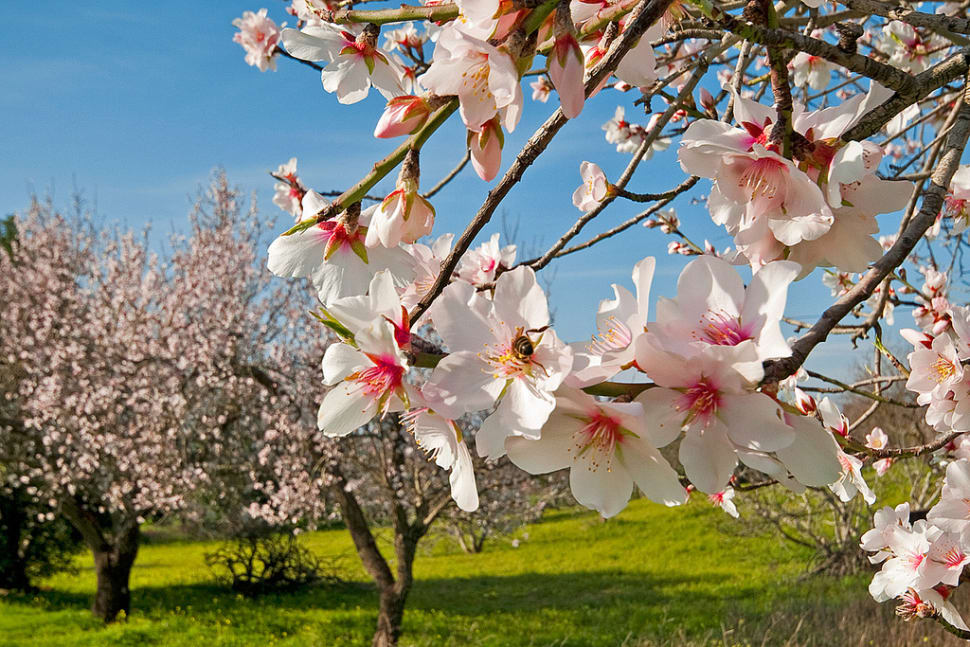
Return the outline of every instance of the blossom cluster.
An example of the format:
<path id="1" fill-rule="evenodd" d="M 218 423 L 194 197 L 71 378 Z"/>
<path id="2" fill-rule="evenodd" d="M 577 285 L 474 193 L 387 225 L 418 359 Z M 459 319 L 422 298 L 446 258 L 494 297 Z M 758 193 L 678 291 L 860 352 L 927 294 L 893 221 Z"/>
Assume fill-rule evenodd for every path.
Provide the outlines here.
<path id="1" fill-rule="evenodd" d="M 862 536 L 861 547 L 872 554 L 868 559 L 874 564 L 883 564 L 869 586 L 870 595 L 879 603 L 894 599 L 901 601 L 896 612 L 905 618 L 938 616 L 957 629 L 969 630 L 966 624 L 949 599 L 959 584 L 964 568 L 970 561 L 970 461 L 962 458 L 948 464 L 940 500 L 926 512 L 926 518 L 911 521 L 910 503 L 879 509 L 874 515 L 874 527 Z"/>

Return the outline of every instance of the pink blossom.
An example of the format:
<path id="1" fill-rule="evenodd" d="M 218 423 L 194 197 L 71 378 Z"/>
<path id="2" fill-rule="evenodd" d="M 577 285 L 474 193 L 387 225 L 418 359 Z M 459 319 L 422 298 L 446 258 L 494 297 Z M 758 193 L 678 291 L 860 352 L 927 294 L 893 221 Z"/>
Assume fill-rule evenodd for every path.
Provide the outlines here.
<path id="1" fill-rule="evenodd" d="M 276 48 L 280 38 L 280 30 L 274 21 L 267 17 L 267 11 L 264 7 L 257 12 L 245 11 L 242 17 L 234 19 L 232 24 L 240 30 L 233 37 L 233 41 L 240 44 L 246 51 L 245 61 L 251 66 L 256 66 L 262 73 L 269 69 L 276 70 Z"/>
<path id="2" fill-rule="evenodd" d="M 274 174 L 278 178 L 283 178 L 282 182 L 277 182 L 274 186 L 275 191 L 273 201 L 280 208 L 298 218 L 302 215 L 302 201 L 306 191 L 297 174 L 297 158 L 293 157 L 286 163 L 279 166 Z"/>
<path id="3" fill-rule="evenodd" d="M 532 99 L 543 103 L 547 102 L 551 93 L 554 88 L 549 81 L 546 76 L 541 75 L 529 84 L 533 91 Z"/>
<path id="4" fill-rule="evenodd" d="M 638 368 L 652 378 L 657 385 L 637 397 L 647 413 L 647 426 L 662 446 L 675 440 L 683 429 L 686 433 L 680 444 L 679 455 L 688 477 L 699 490 L 709 493 L 721 491 L 733 472 L 738 460 L 736 449 L 748 449 L 758 452 L 772 452 L 791 445 L 795 433 L 783 421 L 780 408 L 769 396 L 750 390 L 750 385 L 760 379 L 761 366 L 754 343 L 750 339 L 736 346 L 705 346 L 688 359 L 660 348 L 662 341 L 652 334 L 644 334 L 637 339 L 635 356 Z"/>
<path id="5" fill-rule="evenodd" d="M 578 43 L 572 33 L 566 31 L 556 36 L 552 50 L 548 57 L 548 63 L 549 75 L 560 97 L 563 115 L 570 119 L 577 117 L 581 113 L 585 101 L 584 76 L 584 58 Z"/>
<path id="6" fill-rule="evenodd" d="M 402 73 L 397 63 L 378 50 L 376 43 L 377 35 L 368 28 L 359 28 L 353 25 L 336 26 L 326 22 L 318 25 L 308 25 L 301 30 L 285 29 L 282 33 L 282 39 L 288 53 L 303 60 L 327 62 L 321 74 L 323 86 L 327 92 L 336 93 L 339 103 L 352 104 L 364 99 L 372 86 L 389 100 L 404 93 L 401 84 Z"/>
<path id="7" fill-rule="evenodd" d="M 432 92 L 441 95 L 458 95 L 461 117 L 468 129 L 477 132 L 500 111 L 504 114 L 503 121 L 506 130 L 513 131 L 518 122 L 523 101 L 518 72 L 510 56 L 482 40 L 470 36 L 449 24 L 440 33 L 431 66 L 420 79 L 421 84 Z"/>
<path id="8" fill-rule="evenodd" d="M 414 277 L 413 261 L 405 251 L 399 248 L 389 249 L 379 245 L 369 249 L 365 243 L 370 218 L 377 205 L 362 212 L 356 222 L 343 216 L 320 222 L 301 232 L 277 238 L 269 247 L 267 266 L 275 275 L 286 277 L 309 277 L 317 289 L 321 300 L 325 305 L 338 297 L 364 294 L 371 279 L 377 271 L 388 269 L 398 281 L 405 283 Z M 312 189 L 305 196 L 303 202 L 303 220 L 314 217 L 330 204 Z"/>
<path id="9" fill-rule="evenodd" d="M 539 438 L 510 437 L 505 440 L 505 446 L 511 461 L 532 474 L 541 474 L 569 467 L 571 492 L 579 503 L 596 510 L 605 517 L 615 516 L 626 506 L 635 483 L 645 495 L 657 502 L 672 506 L 686 502 L 686 491 L 680 483 L 677 474 L 660 454 L 643 422 L 643 408 L 637 403 L 614 404 L 600 403 L 580 390 L 563 386 L 556 394 L 556 409 L 542 428 Z"/>
<path id="10" fill-rule="evenodd" d="M 736 346 L 750 340 L 754 343 L 760 360 L 785 357 L 791 353 L 780 327 L 786 301 L 788 286 L 801 270 L 797 264 L 784 261 L 769 263 L 755 273 L 749 285 L 745 287 L 739 274 L 729 263 L 715 257 L 704 255 L 688 263 L 678 279 L 678 291 L 675 299 L 659 299 L 657 309 L 657 323 L 663 332 L 664 345 L 684 356 L 690 356 L 694 351 L 707 345 L 722 346 Z"/>
<path id="11" fill-rule="evenodd" d="M 317 422 L 319 429 L 329 436 L 345 436 L 368 422 L 376 415 L 382 415 L 388 411 L 401 411 L 408 401 L 403 379 L 408 367 L 407 359 L 397 343 L 394 326 L 389 322 L 377 319 L 371 326 L 356 333 L 352 346 L 347 344 L 333 344 L 328 347 L 323 360 L 324 383 L 334 387 L 328 392 L 320 406 Z"/>
<path id="12" fill-rule="evenodd" d="M 600 205 L 605 199 L 613 194 L 613 187 L 609 182 L 601 168 L 595 163 L 584 161 L 580 167 L 580 172 L 583 182 L 575 191 L 572 197 L 574 206 L 584 212 L 591 211 Z"/>
<path id="13" fill-rule="evenodd" d="M 520 267 L 500 275 L 496 282 L 494 298 L 491 302 L 476 293 L 470 284 L 459 282 L 451 284 L 432 305 L 431 314 L 437 330 L 451 352 L 438 363 L 424 388 L 424 392 L 432 407 L 447 417 L 455 418 L 466 412 L 482 410 L 497 404 L 495 411 L 485 420 L 476 437 L 479 454 L 494 460 L 505 453 L 504 442 L 509 434 L 536 438 L 555 406 L 554 392 L 563 381 L 572 363 L 572 354 L 549 327 L 549 315 L 545 297 L 531 268 Z"/>
<path id="14" fill-rule="evenodd" d="M 501 246 L 499 242 L 500 234 L 494 233 L 488 241 L 477 247 L 469 250 L 462 259 L 457 268 L 457 274 L 460 279 L 478 287 L 483 287 L 493 282 L 498 272 L 510 269 L 515 262 L 516 254 L 516 245 Z"/>

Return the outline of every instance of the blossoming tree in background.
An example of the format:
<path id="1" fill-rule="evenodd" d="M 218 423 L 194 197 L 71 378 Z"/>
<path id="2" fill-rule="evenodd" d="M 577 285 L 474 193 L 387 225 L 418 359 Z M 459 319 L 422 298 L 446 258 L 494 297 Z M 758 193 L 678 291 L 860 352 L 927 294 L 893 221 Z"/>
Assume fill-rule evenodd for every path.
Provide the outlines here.
<path id="1" fill-rule="evenodd" d="M 970 430 L 970 317 L 949 299 L 960 282 L 961 233 L 969 221 L 966 167 L 960 165 L 970 129 L 966 9 L 962 3 L 889 4 L 876 0 L 817 2 L 659 0 L 496 2 L 480 0 L 361 10 L 347 3 L 294 0 L 295 27 L 276 32 L 263 13 L 243 16 L 237 39 L 260 70 L 282 55 L 319 70 L 323 88 L 341 103 L 357 103 L 374 89 L 389 101 L 383 114 L 373 114 L 375 137 L 407 137 L 385 157 L 363 170 L 359 182 L 326 198 L 298 177 L 293 161 L 279 169 L 277 202 L 297 219 L 269 248 L 269 270 L 282 277 L 307 278 L 317 291 L 323 325 L 341 340 L 323 355 L 324 395 L 316 424 L 329 437 L 347 437 L 374 420 L 402 414 L 433 434 L 438 465 L 451 471 L 452 495 L 462 507 L 473 505 L 470 452 L 493 461 L 504 456 L 531 474 L 567 469 L 576 500 L 608 517 L 620 512 L 636 487 L 655 502 L 680 506 L 695 488 L 732 514 L 743 501 L 734 488 L 775 485 L 790 489 L 829 488 L 838 498 L 875 500 L 862 471 L 868 464 L 941 450 Z M 616 102 L 619 93 L 633 95 L 645 113 L 636 117 L 621 109 L 605 127 L 607 141 L 633 157 L 620 177 L 610 178 L 591 160 L 576 159 L 582 183 L 572 196 L 580 215 L 545 252 L 533 259 L 512 259 L 495 239 L 476 246 L 477 237 L 512 190 L 527 190 L 528 169 L 587 101 Z M 877 532 L 863 543 L 886 561 L 872 588 L 875 599 L 899 599 L 906 615 L 932 616 L 960 636 L 970 633 L 949 602 L 970 548 L 953 509 L 962 496 L 956 468 L 927 521 L 910 523 L 905 509 L 879 513 Z M 650 298 L 657 259 L 645 258 L 632 269 L 633 292 L 623 275 L 594 315 L 597 332 L 589 344 L 569 344 L 556 334 L 537 274 L 557 259 L 629 231 L 637 223 L 670 237 L 669 253 L 691 257 L 670 300 Z M 460 121 L 467 135 L 453 147 L 465 155 L 446 183 L 469 162 L 490 191 L 460 233 L 439 232 L 427 180 L 420 177 L 422 149 L 448 120 Z M 901 404 L 882 391 L 904 381 L 937 435 L 928 442 L 896 447 L 863 426 L 876 407 Z M 876 352 L 865 357 L 870 377 L 851 385 L 805 369 L 805 361 L 836 333 L 871 340 Z M 705 186 L 710 218 L 734 243 L 722 253 L 691 231 L 668 206 Z M 822 279 L 837 299 L 811 322 L 785 318 L 786 304 L 804 282 Z M 659 194 L 634 192 L 636 169 L 656 167 L 652 152 L 677 146 L 680 170 L 665 167 L 657 176 L 681 175 Z M 808 376 L 870 400 L 871 406 L 851 421 L 829 397 L 818 402 L 797 384 Z M 902 359 L 889 350 L 895 307 L 910 308 L 917 329 L 902 333 L 914 352 Z M 618 226 L 588 234 L 603 211 L 624 200 L 651 206 Z M 517 128 L 526 109 L 549 115 L 518 152 L 505 149 L 505 134 Z M 470 414 L 482 416 L 473 447 L 453 421 Z M 374 205 L 364 198 L 382 179 L 395 180 L 395 190 Z M 375 636 L 375 645 L 393 644 L 401 628 Z M 522 84 L 528 74 L 536 102 L 527 104 Z M 675 445 L 677 460 L 671 463 L 658 449 Z M 805 332 L 786 339 L 783 321 Z"/>

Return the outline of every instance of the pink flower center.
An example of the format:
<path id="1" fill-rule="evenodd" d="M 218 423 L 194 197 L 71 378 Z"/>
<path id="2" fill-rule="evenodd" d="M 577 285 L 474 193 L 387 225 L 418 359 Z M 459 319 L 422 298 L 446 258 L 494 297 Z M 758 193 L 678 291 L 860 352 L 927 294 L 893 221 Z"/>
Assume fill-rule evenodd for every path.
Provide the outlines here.
<path id="1" fill-rule="evenodd" d="M 318 228 L 325 232 L 326 246 L 325 256 L 328 258 L 334 251 L 339 250 L 343 251 L 349 248 L 355 242 L 359 242 L 363 243 L 364 235 L 364 228 L 358 227 L 357 231 L 352 234 L 348 232 L 344 224 L 335 220 L 327 220 L 319 223 Z"/>
<path id="2" fill-rule="evenodd" d="M 943 563 L 949 568 L 957 568 L 963 565 L 966 558 L 966 555 L 956 547 L 951 547 L 943 556 Z"/>
<path id="3" fill-rule="evenodd" d="M 746 340 L 753 339 L 749 327 L 742 326 L 739 317 L 732 316 L 723 310 L 715 311 L 709 309 L 701 318 L 699 323 L 700 333 L 695 333 L 694 337 L 701 341 L 720 346 L 735 346 Z"/>
<path id="4" fill-rule="evenodd" d="M 763 125 L 751 122 L 742 122 L 741 126 L 744 128 L 753 139 L 749 144 L 748 151 L 752 150 L 754 144 L 759 144 L 767 147 L 767 142 L 768 128 L 771 123 L 771 119 L 766 119 Z"/>
<path id="5" fill-rule="evenodd" d="M 626 349 L 632 342 L 633 336 L 629 327 L 614 316 L 610 316 L 606 321 L 599 323 L 599 334 L 592 337 L 591 342 L 587 346 L 587 351 L 600 356 L 608 352 Z"/>
<path id="6" fill-rule="evenodd" d="M 410 343 L 410 333 L 408 311 L 403 305 L 401 308 L 402 312 L 401 321 L 396 321 L 385 315 L 384 319 L 393 325 L 395 341 L 399 348 L 403 348 Z"/>
<path id="7" fill-rule="evenodd" d="M 783 199 L 788 177 L 787 168 L 784 163 L 773 158 L 765 157 L 751 161 L 748 166 L 741 174 L 738 180 L 738 187 L 750 193 L 751 199 L 762 197 L 770 199 L 778 197 Z"/>
<path id="8" fill-rule="evenodd" d="M 545 374 L 545 368 L 534 359 L 535 350 L 541 339 L 533 341 L 521 328 L 517 328 L 510 340 L 496 344 L 486 344 L 483 352 L 478 354 L 479 358 L 485 361 L 491 368 L 491 373 L 495 379 L 511 379 L 523 376 L 532 376 L 533 366 L 540 368 Z"/>
<path id="9" fill-rule="evenodd" d="M 347 380 L 354 380 L 360 385 L 365 395 L 374 398 L 382 397 L 401 387 L 404 373 L 404 367 L 398 365 L 393 357 L 387 356 L 375 356 L 367 355 L 374 365 L 348 376 Z"/>
<path id="10" fill-rule="evenodd" d="M 936 359 L 931 366 L 934 374 L 934 378 L 937 383 L 941 384 L 947 381 L 956 374 L 957 370 L 955 363 L 942 355 L 938 355 Z"/>
<path id="11" fill-rule="evenodd" d="M 907 561 L 910 567 L 914 570 L 918 569 L 921 564 L 926 556 L 924 553 L 917 553 L 911 555 L 907 557 Z"/>
<path id="12" fill-rule="evenodd" d="M 675 406 L 678 411 L 687 413 L 684 423 L 690 423 L 698 419 L 706 426 L 716 413 L 721 403 L 720 391 L 710 379 L 702 376 L 697 382 L 688 388 L 676 402 Z"/>
<path id="13" fill-rule="evenodd" d="M 587 424 L 574 434 L 575 445 L 567 450 L 571 452 L 575 451 L 574 460 L 585 457 L 588 471 L 596 471 L 605 464 L 607 471 L 612 471 L 612 464 L 617 444 L 622 443 L 624 436 L 620 421 L 610 416 L 600 408 L 593 415 L 586 419 Z"/>

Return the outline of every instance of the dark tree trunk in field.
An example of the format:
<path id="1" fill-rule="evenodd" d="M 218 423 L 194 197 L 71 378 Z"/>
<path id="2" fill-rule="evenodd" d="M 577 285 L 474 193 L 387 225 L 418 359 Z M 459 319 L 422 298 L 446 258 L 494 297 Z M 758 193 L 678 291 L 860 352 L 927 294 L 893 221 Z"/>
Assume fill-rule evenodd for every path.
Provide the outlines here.
<path id="1" fill-rule="evenodd" d="M 1 544 L 8 553 L 0 558 L 0 588 L 27 591 L 31 589 L 29 578 L 26 569 L 26 561 L 21 553 L 24 525 L 26 521 L 23 509 L 15 494 L 9 497 L 0 497 L 0 525 L 3 529 L 3 538 Z"/>
<path id="2" fill-rule="evenodd" d="M 401 594 L 392 589 L 380 592 L 380 603 L 377 627 L 372 643 L 372 647 L 393 647 L 397 645 L 402 631 L 405 606 L 407 592 Z"/>
<path id="3" fill-rule="evenodd" d="M 413 582 L 413 566 L 418 543 L 427 531 L 431 521 L 443 505 L 438 505 L 434 512 L 409 522 L 402 508 L 398 507 L 394 518 L 396 574 L 392 572 L 388 563 L 380 552 L 360 505 L 339 470 L 333 470 L 338 482 L 334 490 L 338 497 L 343 518 L 352 537 L 358 554 L 365 568 L 376 583 L 379 595 L 379 608 L 377 626 L 372 642 L 372 647 L 396 647 L 402 632 L 405 604 Z"/>
<path id="4" fill-rule="evenodd" d="M 113 520 L 106 516 L 93 513 L 89 508 L 73 499 L 62 503 L 62 510 L 65 516 L 80 533 L 93 555 L 97 579 L 97 588 L 92 608 L 93 615 L 107 623 L 114 622 L 123 611 L 126 617 L 130 614 L 131 602 L 129 583 L 131 570 L 137 555 L 140 542 L 140 524 L 133 518 L 126 517 Z"/>
<path id="5" fill-rule="evenodd" d="M 126 616 L 130 613 L 130 604 L 131 600 L 129 582 L 131 569 L 137 555 L 140 533 L 138 525 L 133 525 L 123 532 L 114 546 L 102 546 L 98 549 L 92 548 L 97 576 L 97 590 L 91 612 L 98 618 L 108 622 L 115 621 L 120 613 L 124 612 Z"/>
<path id="6" fill-rule="evenodd" d="M 397 645 L 403 628 L 403 619 L 406 601 L 413 582 L 413 565 L 419 540 L 426 531 L 426 527 L 409 526 L 405 528 L 395 527 L 395 549 L 397 560 L 397 578 L 390 587 L 379 587 L 380 596 L 377 628 L 372 643 L 372 647 L 392 647 Z"/>

